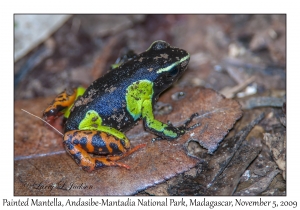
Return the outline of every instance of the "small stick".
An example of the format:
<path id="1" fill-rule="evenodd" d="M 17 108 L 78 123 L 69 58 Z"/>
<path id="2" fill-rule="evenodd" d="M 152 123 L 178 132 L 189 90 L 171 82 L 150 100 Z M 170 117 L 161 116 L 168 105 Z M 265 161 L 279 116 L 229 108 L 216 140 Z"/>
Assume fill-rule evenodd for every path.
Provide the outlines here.
<path id="1" fill-rule="evenodd" d="M 43 119 L 27 111 L 23 109 L 20 109 L 23 111 L 41 120 L 51 127 L 56 131 L 62 136 L 65 136 L 53 126 Z"/>

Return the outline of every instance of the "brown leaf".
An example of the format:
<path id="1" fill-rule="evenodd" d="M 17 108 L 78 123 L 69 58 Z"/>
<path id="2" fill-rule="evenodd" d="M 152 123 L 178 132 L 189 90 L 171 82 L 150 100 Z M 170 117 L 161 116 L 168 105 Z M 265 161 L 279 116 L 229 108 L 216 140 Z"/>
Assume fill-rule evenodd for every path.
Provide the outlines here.
<path id="1" fill-rule="evenodd" d="M 119 161 L 131 166 L 129 170 L 117 167 L 110 167 L 89 173 L 84 171 L 63 151 L 62 138 L 53 131 L 45 127 L 42 122 L 20 111 L 21 108 L 39 115 L 51 99 L 39 99 L 28 101 L 18 101 L 15 105 L 15 195 L 130 195 L 166 180 L 193 167 L 198 163 L 197 159 L 189 157 L 186 153 L 184 145 L 190 139 L 198 141 L 212 153 L 217 149 L 218 144 L 224 137 L 235 122 L 242 114 L 239 104 L 233 100 L 227 99 L 210 89 L 188 88 L 174 88 L 165 93 L 161 98 L 162 102 L 171 104 L 173 111 L 167 115 L 156 116 L 160 120 L 166 123 L 168 119 L 177 126 L 181 125 L 190 115 L 196 112 L 200 114 L 191 124 L 201 122 L 201 125 L 178 139 L 171 141 L 166 140 L 150 142 L 155 136 L 144 131 L 143 126 L 141 122 L 126 134 L 131 141 L 132 146 L 142 143 L 147 143 L 146 147 Z M 183 97 L 177 94 L 180 90 L 185 92 Z"/>
<path id="2" fill-rule="evenodd" d="M 167 119 L 173 122 L 181 118 L 183 120 L 196 112 L 200 115 L 193 121 L 201 123 L 202 124 L 190 132 L 189 138 L 185 135 L 186 140 L 191 139 L 196 141 L 200 143 L 200 145 L 207 149 L 209 153 L 213 153 L 217 149 L 218 145 L 223 139 L 224 137 L 233 126 L 236 121 L 242 116 L 242 112 L 239 103 L 234 100 L 224 98 L 223 96 L 210 89 L 198 88 L 175 88 L 170 91 L 170 94 L 175 98 L 176 94 L 182 91 L 186 94 L 182 100 L 179 100 L 172 104 L 173 110 L 179 110 L 176 115 L 172 115 L 166 116 L 163 119 L 164 123 Z M 166 93 L 161 99 L 162 102 L 166 102 L 169 96 Z M 184 122 L 182 120 L 181 123 L 174 125 L 179 125 Z"/>
<path id="3" fill-rule="evenodd" d="M 49 154 L 57 152 L 64 152 L 60 135 L 55 132 L 51 130 L 41 121 L 29 115 L 21 110 L 22 109 L 29 111 L 31 113 L 41 117 L 44 109 L 53 99 L 53 97 L 43 98 L 32 100 L 15 101 L 15 110 L 14 133 L 15 138 L 14 143 L 14 151 L 15 159 L 19 159 L 26 158 L 36 155 Z"/>

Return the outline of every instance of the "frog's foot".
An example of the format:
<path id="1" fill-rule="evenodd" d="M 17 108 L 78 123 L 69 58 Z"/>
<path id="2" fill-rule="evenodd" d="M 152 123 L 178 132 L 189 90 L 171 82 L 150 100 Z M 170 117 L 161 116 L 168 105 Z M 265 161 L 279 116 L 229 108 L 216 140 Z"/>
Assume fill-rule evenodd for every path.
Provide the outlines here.
<path id="1" fill-rule="evenodd" d="M 146 146 L 146 144 L 140 144 L 138 145 L 124 153 L 119 156 L 111 156 L 107 157 L 108 160 L 115 161 L 122 159 L 130 155 L 140 149 Z"/>
<path id="2" fill-rule="evenodd" d="M 128 169 L 130 169 L 130 165 L 129 167 L 128 165 L 123 163 L 117 162 L 114 161 L 109 158 L 105 157 L 99 157 L 95 158 L 91 158 L 93 164 L 91 165 L 89 164 L 85 165 L 81 165 L 83 170 L 90 172 L 96 169 L 100 169 L 100 168 L 113 166 L 122 167 Z M 114 156 L 117 157 L 119 156 Z"/>
<path id="3" fill-rule="evenodd" d="M 146 146 L 146 144 L 141 144 L 118 156 L 111 156 L 105 157 L 95 158 L 95 162 L 96 160 L 99 165 L 100 162 L 104 165 L 102 166 L 95 167 L 95 169 L 108 166 L 114 166 L 123 167 L 127 169 L 131 169 L 129 168 L 131 167 L 123 163 L 115 162 L 128 156 L 140 149 Z"/>
<path id="4" fill-rule="evenodd" d="M 152 142 L 159 140 L 166 140 L 164 139 L 170 140 L 174 140 L 174 139 L 179 137 L 185 134 L 187 130 L 188 131 L 193 130 L 195 128 L 201 125 L 201 123 L 197 123 L 189 127 L 188 126 L 192 121 L 195 117 L 199 116 L 199 114 L 197 113 L 193 113 L 190 118 L 187 119 L 185 123 L 182 126 L 178 127 L 174 127 L 169 121 L 168 123 L 168 127 L 165 128 L 165 130 L 171 132 L 176 133 L 176 136 L 172 138 L 164 136 L 165 137 L 160 136 L 152 139 Z"/>
<path id="5" fill-rule="evenodd" d="M 192 130 L 197 127 L 201 125 L 201 123 L 197 123 L 189 127 L 187 127 L 195 117 L 199 116 L 199 114 L 197 113 L 193 113 L 195 114 L 192 114 L 190 118 L 188 118 L 186 122 L 181 126 L 178 128 L 181 130 L 189 131 Z"/>

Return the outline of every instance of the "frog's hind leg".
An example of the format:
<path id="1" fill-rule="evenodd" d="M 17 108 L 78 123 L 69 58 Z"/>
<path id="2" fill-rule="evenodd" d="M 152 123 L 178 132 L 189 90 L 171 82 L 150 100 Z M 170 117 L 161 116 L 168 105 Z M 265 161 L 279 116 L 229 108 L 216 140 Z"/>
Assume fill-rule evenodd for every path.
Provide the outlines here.
<path id="1" fill-rule="evenodd" d="M 82 167 L 83 170 L 90 172 L 96 169 L 97 169 L 109 166 L 116 166 L 123 167 L 127 169 L 131 168 L 128 165 L 121 163 L 116 162 L 109 160 L 105 157 L 92 157 L 83 149 L 79 147 L 75 146 L 71 146 L 70 144 L 66 143 L 66 147 L 74 147 L 71 149 L 67 149 L 68 152 L 73 158 L 78 165 Z"/>
<path id="2" fill-rule="evenodd" d="M 123 168 L 129 169 L 130 167 L 126 164 L 114 162 L 125 157 L 131 154 L 144 146 L 139 145 L 132 149 L 126 152 L 126 149 L 120 140 L 115 137 L 104 132 L 96 131 L 80 130 L 76 130 L 67 132 L 64 137 L 64 143 L 66 150 L 73 158 L 77 164 L 87 171 L 92 171 L 103 167 L 112 166 L 125 167 Z M 103 155 L 124 154 L 119 156 L 110 156 L 92 157 L 87 153 L 91 153 Z"/>

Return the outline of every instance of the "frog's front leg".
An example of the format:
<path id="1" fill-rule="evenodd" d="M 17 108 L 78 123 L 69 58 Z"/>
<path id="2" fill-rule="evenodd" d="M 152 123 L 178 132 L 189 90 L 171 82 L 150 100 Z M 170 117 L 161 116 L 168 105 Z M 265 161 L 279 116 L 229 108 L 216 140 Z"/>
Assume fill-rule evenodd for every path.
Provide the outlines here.
<path id="1" fill-rule="evenodd" d="M 159 137 L 154 140 L 166 139 L 170 140 L 175 139 L 183 135 L 186 131 L 198 126 L 200 124 L 196 124 L 189 128 L 187 126 L 197 114 L 193 114 L 186 122 L 185 124 L 179 127 L 176 127 L 169 123 L 166 124 L 159 121 L 154 118 L 152 100 L 154 92 L 153 86 L 153 82 L 146 80 L 142 80 L 135 82 L 127 88 L 126 96 L 127 108 L 132 117 L 136 120 L 142 117 L 144 124 L 145 129 L 155 134 Z"/>
<path id="2" fill-rule="evenodd" d="M 174 126 L 170 123 L 166 124 L 159 121 L 155 119 L 153 113 L 152 108 L 152 104 L 151 100 L 145 100 L 143 103 L 142 112 L 142 116 L 144 123 L 144 125 L 145 129 L 150 131 L 154 133 L 159 137 L 153 139 L 152 141 L 159 140 L 167 139 L 168 140 L 172 140 L 177 138 L 185 134 L 186 131 L 193 129 L 201 124 L 198 123 L 190 127 L 187 127 L 194 117 L 198 116 L 198 114 L 196 113 L 192 114 L 190 118 L 181 126 L 177 127 Z"/>
<path id="3" fill-rule="evenodd" d="M 66 150 L 73 158 L 77 164 L 87 171 L 93 171 L 93 170 L 108 166 L 116 166 L 123 167 L 129 169 L 130 167 L 126 164 L 115 162 L 131 154 L 141 148 L 145 146 L 145 144 L 141 144 L 129 150 L 130 144 L 124 144 L 124 141 L 122 141 L 116 137 L 105 132 L 98 131 L 94 130 L 76 130 L 65 133 L 64 138 L 64 143 Z M 87 153 L 91 153 L 101 155 L 106 155 L 99 157 L 92 157 Z M 115 156 L 107 156 L 109 155 L 117 155 Z"/>

